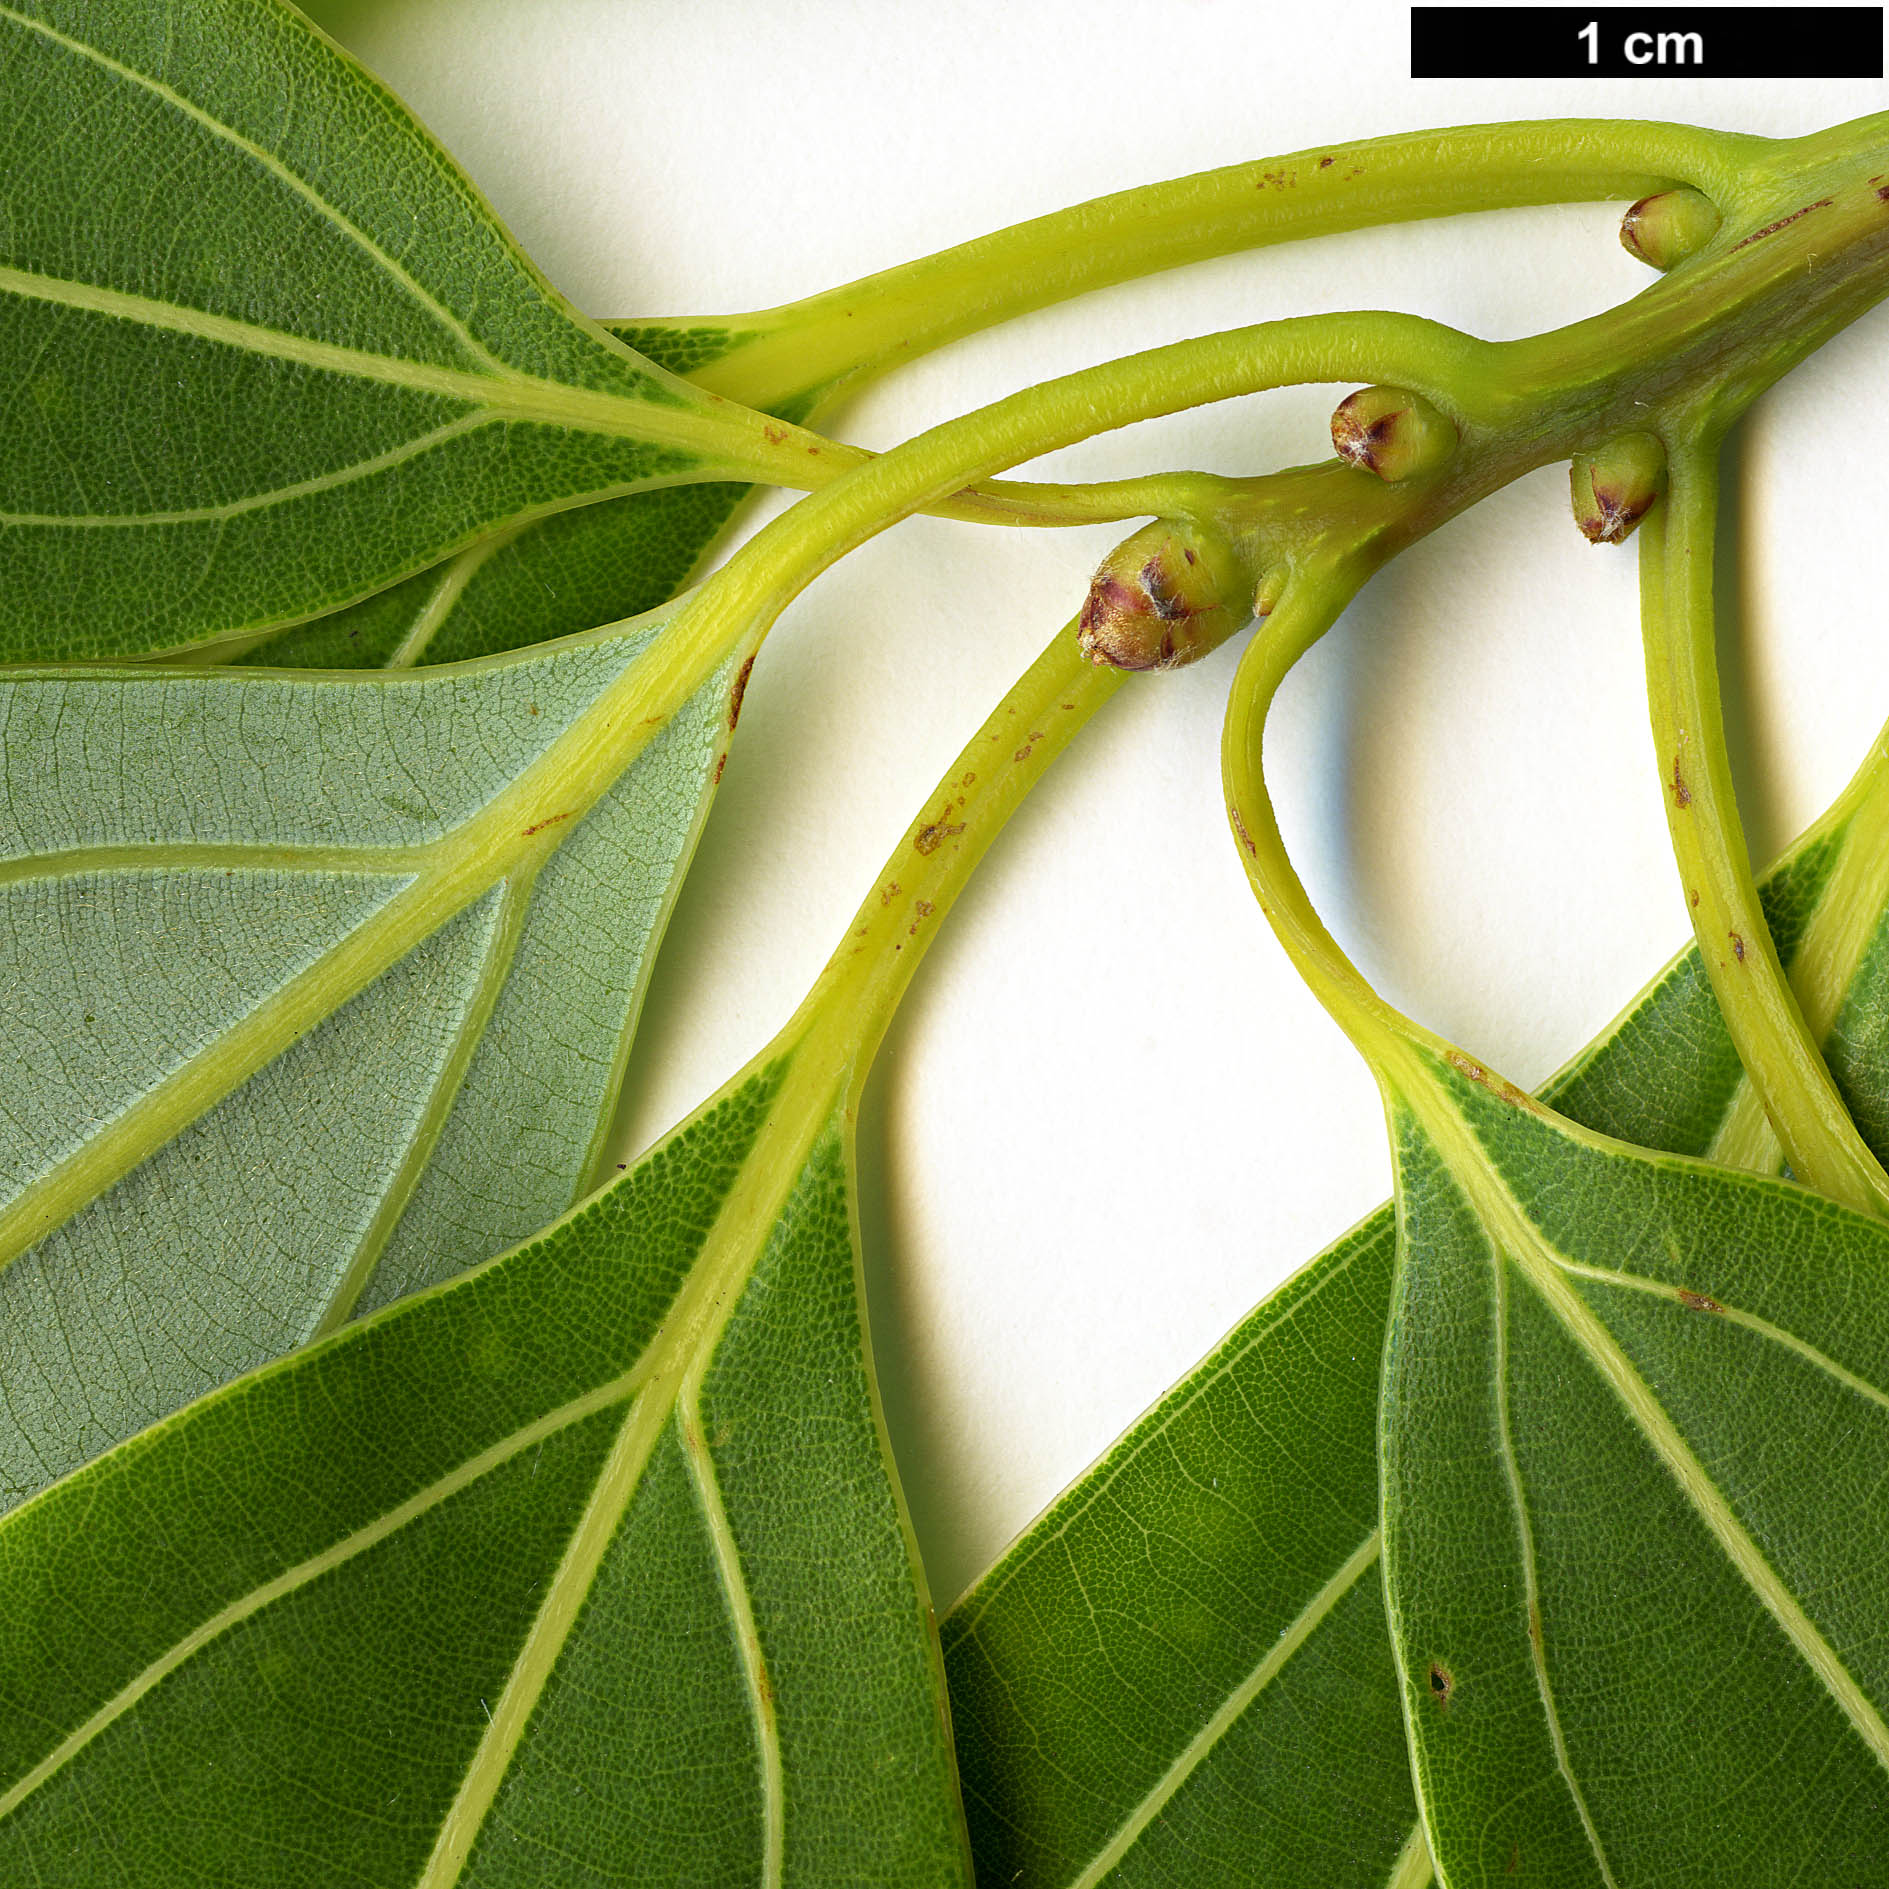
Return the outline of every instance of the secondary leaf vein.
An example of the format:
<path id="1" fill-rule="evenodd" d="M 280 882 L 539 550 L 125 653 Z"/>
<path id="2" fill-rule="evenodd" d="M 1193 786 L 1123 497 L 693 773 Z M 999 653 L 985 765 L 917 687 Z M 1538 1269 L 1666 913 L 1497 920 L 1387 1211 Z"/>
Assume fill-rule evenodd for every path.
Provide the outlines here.
<path id="1" fill-rule="evenodd" d="M 8 266 L 0 266 L 0 292 L 139 324 L 305 367 L 488 408 L 505 418 L 705 450 L 726 442 L 726 428 L 685 408 L 544 379 L 516 371 L 456 370 L 322 341 L 129 292 Z"/>
<path id="2" fill-rule="evenodd" d="M 718 1482 L 703 1430 L 697 1397 L 699 1387 L 692 1382 L 678 1412 L 687 1467 L 702 1512 L 735 1635 L 755 1729 L 763 1808 L 763 1850 L 760 1889 L 781 1889 L 784 1853 L 784 1797 L 780 1743 L 775 1702 L 739 1552 L 721 1498 Z"/>
<path id="3" fill-rule="evenodd" d="M 500 370 L 504 365 L 473 337 L 462 321 L 425 289 L 408 271 L 329 201 L 274 154 L 192 102 L 166 83 L 121 62 L 93 46 L 5 6 L 0 6 L 0 17 L 142 89 L 242 153 L 283 183 L 372 261 L 412 299 L 421 305 L 472 357 Z"/>
<path id="4" fill-rule="evenodd" d="M 1531 1664 L 1557 1769 L 1572 1799 L 1588 1843 L 1607 1889 L 1619 1887 L 1569 1754 L 1545 1654 L 1545 1632 L 1540 1601 L 1536 1553 L 1524 1486 L 1515 1454 L 1509 1405 L 1508 1304 L 1506 1269 L 1500 1249 L 1492 1249 L 1496 1309 L 1493 1372 L 1501 1457 L 1519 1539 Z"/>
<path id="5" fill-rule="evenodd" d="M 1473 1173 L 1472 1191 L 1492 1232 L 1499 1228 L 1520 1271 L 1599 1372 L 1736 1570 L 1828 1692 L 1879 1766 L 1889 1771 L 1889 1726 L 1753 1539 L 1682 1436 L 1677 1425 L 1609 1331 L 1564 1275 L 1567 1257 L 1556 1251 L 1511 1193 L 1506 1181 L 1477 1149 L 1464 1157 L 1472 1165 L 1451 1164 L 1461 1179 Z"/>
<path id="6" fill-rule="evenodd" d="M 128 529 L 222 522 L 279 504 L 339 489 L 397 467 L 453 439 L 494 423 L 495 415 L 481 411 L 463 415 L 375 455 L 294 482 L 214 505 L 128 513 L 0 513 L 0 526 L 75 529 Z"/>
<path id="7" fill-rule="evenodd" d="M 139 1673 L 0 1796 L 0 1820 L 4 1819 L 166 1678 L 226 1632 L 323 1575 L 357 1557 L 532 1446 L 632 1395 L 644 1372 L 641 1359 L 630 1371 L 550 1412 L 488 1447 L 378 1518 L 219 1610 Z"/>
<path id="8" fill-rule="evenodd" d="M 1068 1889 L 1094 1889 L 1124 1858 L 1150 1824 L 1212 1752 L 1268 1684 L 1278 1675 L 1361 1577 L 1378 1561 L 1381 1533 L 1374 1529 L 1299 1613 L 1255 1667 L 1231 1693 L 1135 1807 Z"/>

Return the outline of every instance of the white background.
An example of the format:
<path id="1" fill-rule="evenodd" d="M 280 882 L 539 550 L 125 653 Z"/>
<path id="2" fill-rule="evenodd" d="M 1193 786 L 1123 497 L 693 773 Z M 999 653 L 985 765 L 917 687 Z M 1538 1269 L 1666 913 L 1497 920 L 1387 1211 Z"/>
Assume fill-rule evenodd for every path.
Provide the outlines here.
<path id="1" fill-rule="evenodd" d="M 884 1052 L 861 1131 L 863 1216 L 875 1340 L 890 1429 L 940 1605 L 1245 1310 L 1388 1191 L 1380 1110 L 1364 1068 L 1297 983 L 1249 897 L 1221 816 L 1216 746 L 1232 651 L 1191 670 L 1132 683 L 1015 820 L 935 949 Z M 1880 82 L 1410 81 L 1404 8 L 1376 1 L 1146 0 L 331 0 L 310 10 L 415 106 L 558 285 L 593 315 L 709 315 L 771 305 L 1109 190 L 1312 145 L 1440 124 L 1540 115 L 1652 116 L 1788 136 L 1889 106 Z M 1276 711 L 1271 771 L 1289 842 L 1335 933 L 1394 1001 L 1530 1084 L 1605 1024 L 1683 939 L 1639 677 L 1633 552 L 1590 549 L 1568 522 L 1565 474 L 1544 470 L 1402 558 L 1293 678 Z M 632 1082 L 633 1141 L 644 1145 L 735 1070 L 787 1017 L 936 776 L 1082 594 L 1088 569 L 1120 532 L 1012 533 L 916 520 L 853 556 L 786 615 L 763 654 L 715 815 L 660 964 Z M 1837 791 L 1889 712 L 1884 522 L 1889 506 L 1889 311 L 1878 310 L 1765 399 L 1734 451 L 1724 656 L 1753 854 L 1767 858 Z M 1559 324 L 1626 298 L 1651 278 L 1618 247 L 1616 205 L 1518 213 L 1332 238 L 1191 268 L 1034 316 L 920 363 L 840 416 L 835 430 L 875 448 L 1040 378 L 1191 334 L 1297 312 L 1403 307 L 1496 339 Z M 1305 388 L 1126 431 L 1039 464 L 1042 476 L 1104 477 L 1184 465 L 1240 474 L 1324 456 L 1331 390 Z"/>

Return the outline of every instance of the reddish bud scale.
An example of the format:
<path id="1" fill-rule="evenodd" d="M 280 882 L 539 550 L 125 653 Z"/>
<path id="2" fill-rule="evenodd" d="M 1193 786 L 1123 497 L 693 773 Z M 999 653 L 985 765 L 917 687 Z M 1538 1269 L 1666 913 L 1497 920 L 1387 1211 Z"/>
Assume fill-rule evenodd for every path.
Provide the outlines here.
<path id="1" fill-rule="evenodd" d="M 1370 386 L 1350 395 L 1335 411 L 1331 425 L 1332 444 L 1341 458 L 1391 484 L 1441 469 L 1453 457 L 1459 441 L 1454 423 L 1423 397 L 1409 390 L 1387 386 Z"/>
<path id="2" fill-rule="evenodd" d="M 1625 214 L 1620 231 L 1621 243 L 1630 253 L 1663 273 L 1702 250 L 1717 232 L 1721 221 L 1720 211 L 1698 190 L 1682 187 L 1639 200 Z"/>
<path id="3" fill-rule="evenodd" d="M 1233 633 L 1249 614 L 1248 586 L 1239 558 L 1224 540 L 1187 521 L 1161 521 L 1141 529 L 1116 548 L 1097 569 L 1078 621 L 1081 651 L 1096 663 L 1136 671 L 1178 667 L 1202 657 Z"/>
<path id="4" fill-rule="evenodd" d="M 1571 500 L 1576 525 L 1591 543 L 1620 544 L 1628 538 L 1658 498 L 1664 480 L 1665 456 L 1663 444 L 1650 434 L 1621 435 L 1593 453 L 1575 455 L 1570 472 Z"/>

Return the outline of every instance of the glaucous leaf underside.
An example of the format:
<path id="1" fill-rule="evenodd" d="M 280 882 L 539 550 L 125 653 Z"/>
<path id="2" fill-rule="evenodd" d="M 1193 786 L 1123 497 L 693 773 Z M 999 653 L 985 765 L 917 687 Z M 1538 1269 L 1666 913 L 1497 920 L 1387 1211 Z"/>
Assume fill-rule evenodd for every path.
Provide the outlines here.
<path id="1" fill-rule="evenodd" d="M 13 1009 L 0 1089 L 0 1497 L 11 1504 L 218 1383 L 371 1308 L 509 1248 L 568 1208 L 595 1174 L 650 962 L 726 748 L 732 678 L 715 675 L 588 806 L 535 799 L 531 785 L 660 645 L 660 622 L 472 666 L 404 674 L 272 675 L 218 671 L 17 672 L 1 681 L 0 980 L 32 1000 Z"/>

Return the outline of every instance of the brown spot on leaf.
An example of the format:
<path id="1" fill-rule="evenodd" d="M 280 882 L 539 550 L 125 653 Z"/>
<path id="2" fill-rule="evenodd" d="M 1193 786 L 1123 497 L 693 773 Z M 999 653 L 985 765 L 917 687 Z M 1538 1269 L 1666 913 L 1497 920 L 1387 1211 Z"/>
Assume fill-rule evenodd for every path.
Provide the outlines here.
<path id="1" fill-rule="evenodd" d="M 1689 904 L 1691 908 L 1696 910 L 1699 906 L 1701 902 L 1701 896 L 1700 892 L 1696 890 L 1692 890 L 1689 894 Z"/>
<path id="2" fill-rule="evenodd" d="M 1709 1297 L 1680 1287 L 1677 1292 L 1678 1301 L 1686 1310 L 1719 1314 L 1725 1310 L 1722 1305 Z"/>
<path id="3" fill-rule="evenodd" d="M 1540 1107 L 1533 1098 L 1504 1078 L 1495 1074 L 1460 1050 L 1451 1049 L 1447 1054 L 1446 1062 L 1467 1079 L 1482 1086 L 1507 1103 L 1539 1113 Z"/>
<path id="4" fill-rule="evenodd" d="M 1512 1844 L 1510 1857 L 1504 1873 L 1509 1876 L 1513 1876 L 1518 1872 L 1520 1861 L 1519 1841 Z"/>
<path id="5" fill-rule="evenodd" d="M 524 829 L 523 836 L 529 837 L 547 828 L 571 819 L 574 815 L 570 810 L 555 814 Z"/>
<path id="6" fill-rule="evenodd" d="M 1455 1686 L 1453 1676 L 1439 1663 L 1433 1661 L 1428 1668 L 1428 1681 L 1431 1692 L 1441 1708 L 1447 1709 Z"/>
<path id="7" fill-rule="evenodd" d="M 727 754 L 725 749 L 717 758 L 713 776 L 713 785 L 719 785 L 725 769 Z"/>
<path id="8" fill-rule="evenodd" d="M 1675 754 L 1672 773 L 1671 788 L 1676 806 L 1683 809 L 1689 807 L 1692 797 L 1688 786 L 1683 777 L 1681 769 L 1681 755 Z"/>
<path id="9" fill-rule="evenodd" d="M 737 676 L 731 692 L 728 725 L 731 733 L 737 728 L 745 695 L 755 658 L 751 654 L 744 662 Z"/>
<path id="10" fill-rule="evenodd" d="M 1335 161 L 1331 156 L 1324 156 L 1319 161 L 1319 169 L 1323 170 L 1331 167 Z"/>
<path id="11" fill-rule="evenodd" d="M 1256 846 L 1247 830 L 1237 809 L 1230 808 L 1229 812 L 1231 823 L 1241 844 L 1250 855 L 1256 855 Z"/>
<path id="12" fill-rule="evenodd" d="M 888 883 L 882 892 L 881 899 L 882 907 L 888 905 L 892 899 L 900 893 L 901 888 L 898 882 L 894 881 Z"/>
<path id="13" fill-rule="evenodd" d="M 1744 962 L 1746 955 L 1746 943 L 1739 933 L 1733 931 L 1728 934 L 1735 959 L 1740 963 Z"/>
<path id="14" fill-rule="evenodd" d="M 769 443 L 777 445 L 784 442 L 788 436 L 785 428 L 775 424 L 770 423 L 765 425 L 763 429 L 764 437 Z"/>
<path id="15" fill-rule="evenodd" d="M 1446 1058 L 1449 1066 L 1473 1083 L 1495 1089 L 1497 1084 L 1488 1069 L 1461 1051 L 1451 1049 Z"/>

